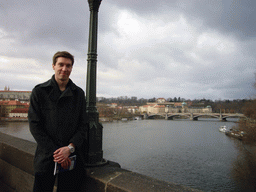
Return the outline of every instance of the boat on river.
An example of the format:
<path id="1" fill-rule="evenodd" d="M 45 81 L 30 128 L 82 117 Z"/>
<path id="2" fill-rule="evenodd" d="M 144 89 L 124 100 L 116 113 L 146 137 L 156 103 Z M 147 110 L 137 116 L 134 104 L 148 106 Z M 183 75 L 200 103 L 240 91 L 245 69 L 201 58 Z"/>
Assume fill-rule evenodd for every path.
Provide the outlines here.
<path id="1" fill-rule="evenodd" d="M 220 132 L 226 133 L 228 131 L 226 126 L 221 126 L 219 129 Z"/>
<path id="2" fill-rule="evenodd" d="M 240 140 L 242 140 L 245 134 L 245 132 L 244 131 L 234 130 L 230 129 L 232 130 L 225 132 L 226 135 L 232 137 L 236 138 Z"/>

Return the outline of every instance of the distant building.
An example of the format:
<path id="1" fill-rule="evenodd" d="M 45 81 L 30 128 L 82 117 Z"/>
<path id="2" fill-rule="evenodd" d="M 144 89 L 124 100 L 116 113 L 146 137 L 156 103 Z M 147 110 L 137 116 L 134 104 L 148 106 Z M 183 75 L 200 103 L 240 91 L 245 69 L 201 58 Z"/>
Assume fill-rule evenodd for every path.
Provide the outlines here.
<path id="1" fill-rule="evenodd" d="M 206 106 L 202 103 L 194 104 L 191 102 L 164 102 L 164 98 L 160 98 L 156 100 L 158 102 L 154 103 L 149 103 L 146 105 L 140 106 L 139 108 L 139 112 L 141 113 L 145 113 L 150 114 L 150 113 L 154 114 L 161 113 L 212 113 L 212 109 L 211 106 Z"/>
<path id="2" fill-rule="evenodd" d="M 154 106 L 154 104 L 147 104 L 149 105 L 144 105 L 139 107 L 139 112 L 144 113 L 149 113 L 149 108 L 152 106 Z"/>
<path id="3" fill-rule="evenodd" d="M 28 116 L 28 108 L 17 108 L 13 110 L 9 113 L 9 117 L 14 118 L 12 117 L 21 118 L 27 118 Z"/>
<path id="4" fill-rule="evenodd" d="M 127 111 L 132 114 L 135 114 L 139 112 L 139 108 L 136 106 L 128 106 L 128 107 Z"/>
<path id="5" fill-rule="evenodd" d="M 5 86 L 4 89 L 4 91 L 9 91 L 10 89 L 10 87 L 9 86 Z"/>
<path id="6" fill-rule="evenodd" d="M 152 113 L 155 114 L 161 113 L 165 113 L 165 105 L 155 105 L 155 106 L 151 108 Z"/>
<path id="7" fill-rule="evenodd" d="M 206 106 L 202 103 L 197 103 L 195 104 L 191 102 L 177 102 L 176 104 L 175 102 L 173 106 L 168 106 L 168 112 L 173 113 L 212 113 L 212 107 L 210 106 Z"/>
<path id="8" fill-rule="evenodd" d="M 27 103 L 21 103 L 20 101 L 14 100 L 3 100 L 5 101 L 0 101 L 1 111 L 2 118 L 3 117 L 9 117 L 9 114 L 15 109 L 27 109 L 29 108 L 29 104 Z"/>
<path id="9" fill-rule="evenodd" d="M 111 108 L 115 108 L 119 105 L 116 103 L 112 103 L 109 105 L 107 105 Z"/>
<path id="10" fill-rule="evenodd" d="M 165 111 L 165 105 L 153 104 L 147 104 L 149 105 L 140 106 L 139 108 L 139 112 L 144 113 L 151 114 L 149 113 L 155 114 L 160 113 L 164 113 Z"/>
<path id="11" fill-rule="evenodd" d="M 156 102 L 159 103 L 165 103 L 166 101 L 167 100 L 163 98 L 160 98 L 156 99 Z"/>
<path id="12" fill-rule="evenodd" d="M 29 101 L 30 95 L 31 95 L 31 91 L 10 91 L 9 88 L 4 88 L 7 90 L 0 90 L 0 100 L 13 100 L 17 99 L 21 101 Z"/>

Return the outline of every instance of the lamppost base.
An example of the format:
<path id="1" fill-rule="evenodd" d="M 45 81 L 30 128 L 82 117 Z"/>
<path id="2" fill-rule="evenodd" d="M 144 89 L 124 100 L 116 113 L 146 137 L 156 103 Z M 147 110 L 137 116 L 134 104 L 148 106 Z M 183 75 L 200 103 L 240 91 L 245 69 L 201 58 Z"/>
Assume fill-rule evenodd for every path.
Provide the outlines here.
<path id="1" fill-rule="evenodd" d="M 93 164 L 85 164 L 86 167 L 98 167 L 106 165 L 110 162 L 104 159 L 103 158 L 101 162 L 97 162 Z"/>

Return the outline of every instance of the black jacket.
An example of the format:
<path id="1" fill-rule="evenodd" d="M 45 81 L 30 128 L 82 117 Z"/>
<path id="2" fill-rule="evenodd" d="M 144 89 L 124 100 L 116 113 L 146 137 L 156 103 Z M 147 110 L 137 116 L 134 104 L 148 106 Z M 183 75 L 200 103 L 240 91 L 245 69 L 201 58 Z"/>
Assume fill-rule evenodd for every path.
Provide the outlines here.
<path id="1" fill-rule="evenodd" d="M 30 99 L 30 105 L 28 115 L 30 131 L 37 143 L 37 147 L 34 162 L 34 168 L 35 172 L 44 172 L 53 170 L 54 163 L 53 160 L 53 152 L 61 147 L 66 146 L 70 143 L 74 143 L 76 147 L 76 151 L 82 160 L 86 151 L 87 136 L 86 113 L 86 104 L 84 91 L 69 80 L 66 90 L 63 93 L 60 91 L 54 76 L 54 74 L 51 79 L 44 83 L 37 85 L 32 91 Z"/>

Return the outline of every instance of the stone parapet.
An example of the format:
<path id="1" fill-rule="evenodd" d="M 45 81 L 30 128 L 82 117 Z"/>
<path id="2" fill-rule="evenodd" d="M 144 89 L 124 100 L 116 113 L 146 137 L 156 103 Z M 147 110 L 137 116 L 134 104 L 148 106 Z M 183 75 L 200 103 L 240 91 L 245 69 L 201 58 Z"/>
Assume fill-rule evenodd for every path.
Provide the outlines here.
<path id="1" fill-rule="evenodd" d="M 87 174 L 82 191 L 105 192 L 166 192 L 170 191 L 175 192 L 185 191 L 190 192 L 199 190 L 192 189 L 187 187 L 162 181 L 136 173 L 121 168 L 119 164 L 114 162 L 108 162 L 108 164 L 100 167 L 89 167 L 86 171 Z M 21 192 L 32 191 L 34 178 L 33 171 L 33 160 L 36 144 L 32 142 L 11 136 L 0 132 L 0 192 Z"/>
<path id="2" fill-rule="evenodd" d="M 98 192 L 185 192 L 183 191 L 190 192 L 199 192 L 199 190 L 193 189 L 180 185 L 159 180 L 140 174 L 123 169 L 120 168 L 117 163 L 111 162 L 109 164 L 103 167 L 97 167 L 90 169 L 89 167 L 87 174 L 89 176 L 87 182 L 87 187 L 84 188 L 90 191 L 95 191 L 96 187 Z"/>

